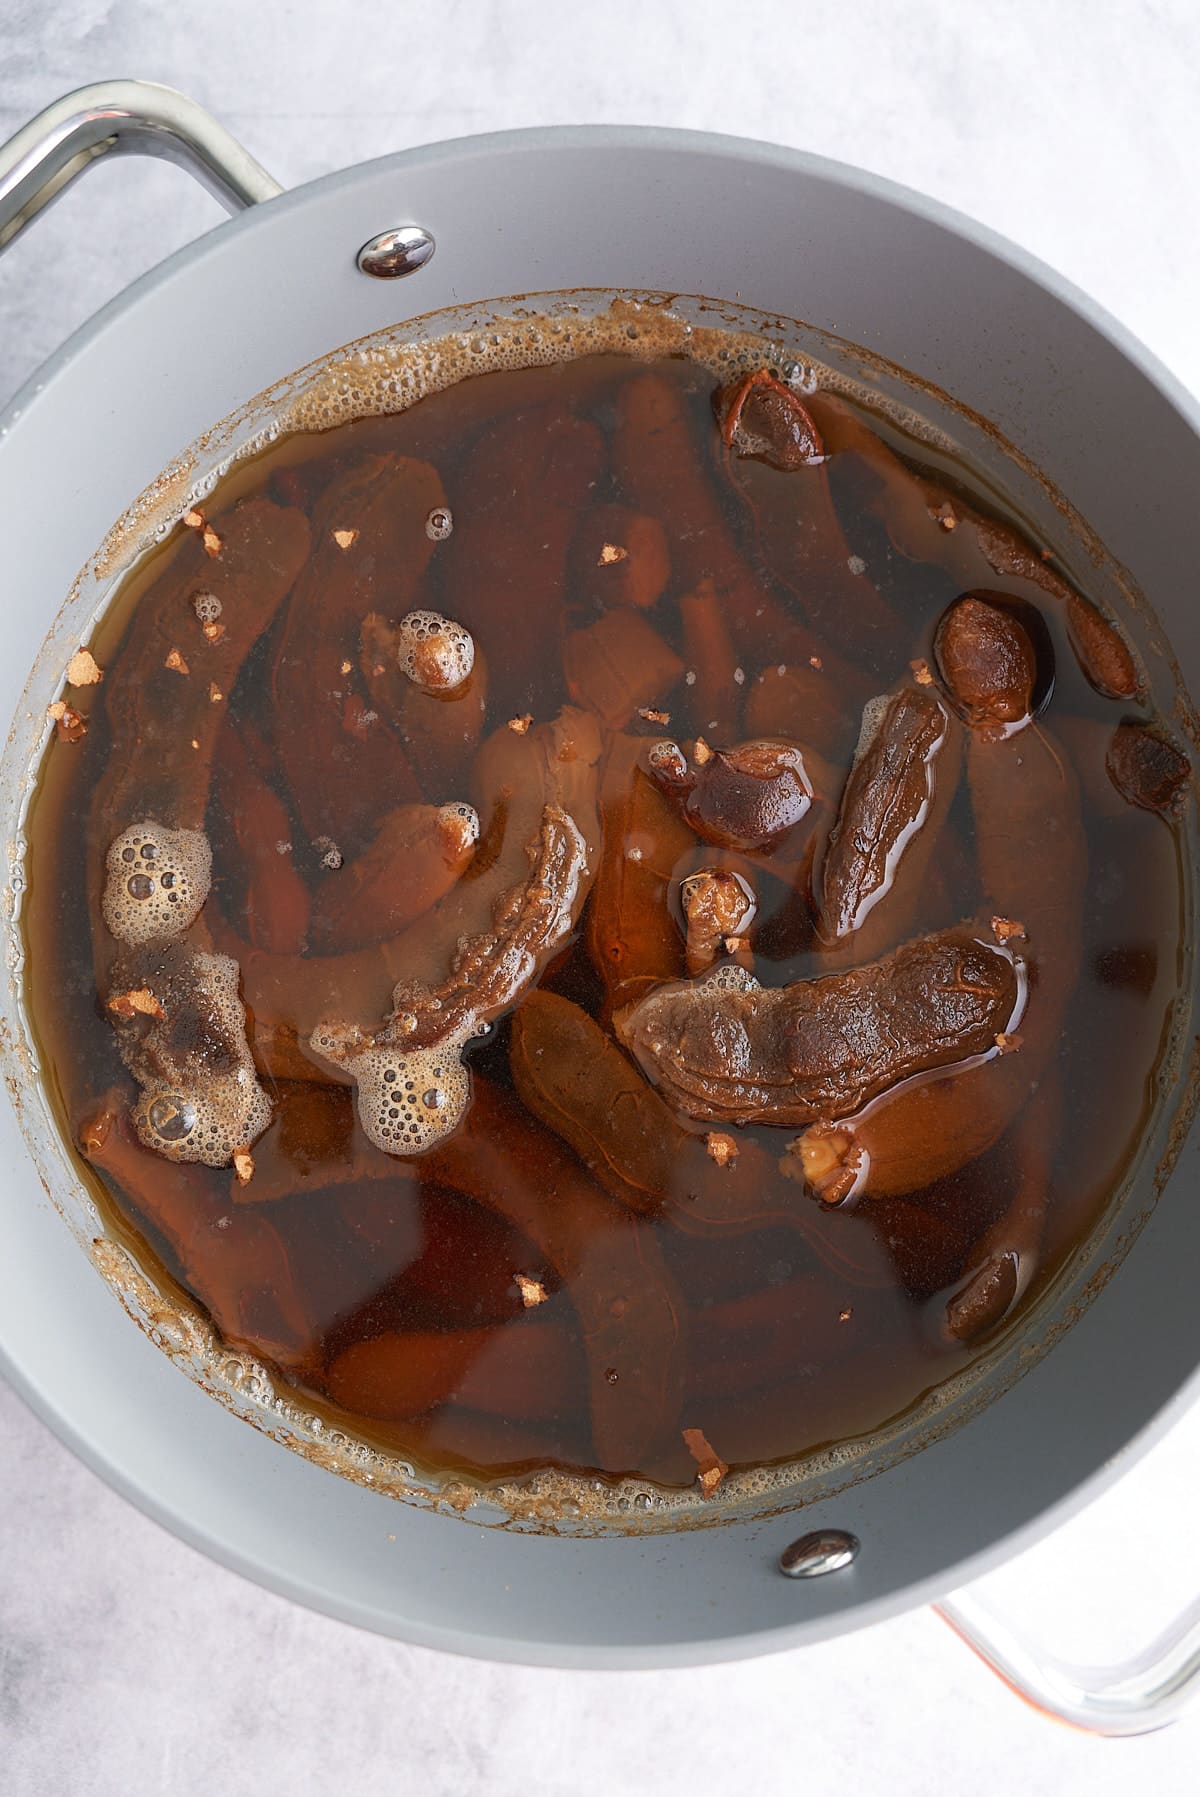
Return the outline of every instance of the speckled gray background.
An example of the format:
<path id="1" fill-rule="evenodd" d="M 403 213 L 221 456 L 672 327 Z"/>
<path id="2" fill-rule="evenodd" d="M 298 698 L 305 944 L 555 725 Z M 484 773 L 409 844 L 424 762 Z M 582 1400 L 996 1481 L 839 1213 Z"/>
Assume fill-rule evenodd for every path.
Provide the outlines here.
<path id="1" fill-rule="evenodd" d="M 181 86 L 213 109 L 285 184 L 418 141 L 519 124 L 617 120 L 694 126 L 764 136 L 863 164 L 949 200 L 1027 245 L 1092 292 L 1200 390 L 1200 253 L 1194 199 L 1200 150 L 1200 11 L 1193 0 L 914 0 L 605 1 L 586 10 L 541 0 L 350 0 L 328 7 L 214 0 L 194 10 L 136 0 L 0 0 L 0 135 L 65 90 L 105 75 L 137 75 Z M 294 1608 L 200 1559 L 113 1496 L 0 1387 L 0 1797 L 122 1797 L 143 1789 L 183 1797 L 278 1797 L 348 1791 L 356 1797 L 554 1797 L 569 1791 L 735 1797 L 836 1790 L 920 1797 L 935 1789 L 988 1797 L 1196 1791 L 1200 1719 L 1130 1745 L 1103 1745 L 1049 1726 L 1005 1694 L 927 1612 L 801 1655 L 683 1674 L 587 1675 L 480 1666 L 378 1641 Z M 1190 1525 L 1200 1470 L 1200 1418 L 1189 1420 L 1085 1516 L 992 1582 L 998 1597 L 1028 1613 L 1065 1650 L 1100 1658 L 1136 1644 L 1200 1581 L 1200 1555 Z M 172 167 L 126 161 L 100 166 L 0 260 L 0 401 L 76 326 L 135 274 L 219 219 L 217 207 Z"/>

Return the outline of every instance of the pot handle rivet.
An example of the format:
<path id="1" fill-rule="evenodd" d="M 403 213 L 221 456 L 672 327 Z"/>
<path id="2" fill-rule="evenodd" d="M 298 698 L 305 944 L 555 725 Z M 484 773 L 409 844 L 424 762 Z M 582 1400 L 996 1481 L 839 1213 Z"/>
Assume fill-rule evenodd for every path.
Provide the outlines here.
<path id="1" fill-rule="evenodd" d="M 779 1570 L 789 1578 L 813 1578 L 841 1570 L 851 1564 L 858 1554 L 861 1544 L 854 1534 L 844 1530 L 828 1529 L 810 1532 L 792 1542 L 780 1555 Z"/>
<path id="2" fill-rule="evenodd" d="M 372 237 L 358 251 L 356 262 L 360 271 L 377 278 L 399 278 L 411 274 L 426 264 L 433 255 L 436 247 L 433 235 L 417 225 L 396 227 Z"/>

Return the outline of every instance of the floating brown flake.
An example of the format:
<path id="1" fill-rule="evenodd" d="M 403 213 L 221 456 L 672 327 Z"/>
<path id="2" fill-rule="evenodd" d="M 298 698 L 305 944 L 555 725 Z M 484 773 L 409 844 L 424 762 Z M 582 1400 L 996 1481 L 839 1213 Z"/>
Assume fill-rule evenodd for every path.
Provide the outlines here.
<path id="1" fill-rule="evenodd" d="M 728 1470 L 727 1464 L 721 1460 L 701 1430 L 696 1428 L 686 1428 L 681 1432 L 686 1445 L 697 1465 L 697 1477 L 703 1496 L 708 1499 L 714 1494 Z"/>
<path id="2" fill-rule="evenodd" d="M 69 685 L 80 688 L 97 684 L 103 679 L 103 673 L 89 649 L 81 648 L 71 658 L 66 669 L 66 678 Z"/>

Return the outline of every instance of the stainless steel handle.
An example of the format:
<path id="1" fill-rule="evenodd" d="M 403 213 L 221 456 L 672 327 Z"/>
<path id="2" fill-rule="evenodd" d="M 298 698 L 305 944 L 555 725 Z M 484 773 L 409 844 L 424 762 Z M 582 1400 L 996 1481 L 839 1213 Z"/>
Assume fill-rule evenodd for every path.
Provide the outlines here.
<path id="1" fill-rule="evenodd" d="M 1010 1688 L 1044 1713 L 1084 1731 L 1115 1738 L 1152 1732 L 1176 1720 L 1200 1689 L 1200 1600 L 1195 1601 L 1147 1648 L 1119 1666 L 1082 1667 L 1038 1650 L 1007 1620 L 971 1591 L 963 1591 L 935 1606 L 935 1610 Z"/>
<path id="2" fill-rule="evenodd" d="M 0 251 L 7 246 L 37 213 L 58 197 L 95 159 L 109 152 L 150 155 L 178 163 L 199 180 L 231 212 L 279 195 L 283 189 L 209 113 L 185 96 L 166 86 L 131 80 L 116 80 L 88 85 L 54 102 L 0 147 Z"/>

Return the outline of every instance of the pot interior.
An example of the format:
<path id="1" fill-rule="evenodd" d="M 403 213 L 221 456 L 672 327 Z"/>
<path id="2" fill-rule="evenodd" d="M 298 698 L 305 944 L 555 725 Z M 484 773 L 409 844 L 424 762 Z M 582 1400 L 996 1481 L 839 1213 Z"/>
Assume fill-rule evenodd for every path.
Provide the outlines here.
<path id="1" fill-rule="evenodd" d="M 645 359 L 684 352 L 721 380 L 766 363 L 802 390 L 840 391 L 865 406 L 931 468 L 967 466 L 1003 512 L 1023 520 L 1033 538 L 1051 546 L 1063 569 L 1121 619 L 1150 673 L 1160 713 L 1175 716 L 1189 707 L 1178 669 L 1143 596 L 1066 499 L 991 426 L 930 385 L 815 326 L 764 318 L 741 306 L 707 298 L 597 292 L 523 295 L 423 317 L 340 348 L 256 397 L 205 433 L 118 520 L 67 600 L 72 630 L 84 642 L 122 582 L 191 509 L 280 439 L 396 410 L 481 369 L 532 366 L 601 352 Z M 1160 1103 L 1104 1217 L 1078 1250 L 978 1361 L 880 1429 L 794 1462 L 732 1475 L 716 1495 L 670 1490 L 640 1480 L 574 1481 L 549 1472 L 483 1487 L 427 1471 L 350 1434 L 336 1419 L 273 1378 L 261 1360 L 225 1345 L 208 1320 L 140 1266 L 121 1228 L 97 1228 L 96 1196 L 62 1146 L 62 1131 L 40 1085 L 27 1097 L 23 1120 L 26 1138 L 68 1222 L 124 1306 L 150 1339 L 226 1409 L 318 1465 L 380 1492 L 484 1523 L 578 1533 L 634 1533 L 753 1520 L 832 1497 L 893 1467 L 980 1413 L 1045 1353 L 1115 1267 L 1137 1233 L 1131 1224 L 1189 1119 L 1194 1095 L 1182 1072 L 1190 1011 L 1180 1002 L 1159 1061 Z M 42 716 L 61 688 L 60 626 L 41 657 L 25 697 L 30 713 Z M 16 1013 L 31 1063 L 43 1054 L 20 980 L 15 982 Z M 43 738 L 21 778 L 21 830 Z M 20 955 L 21 906 L 14 907 L 14 953 Z"/>

